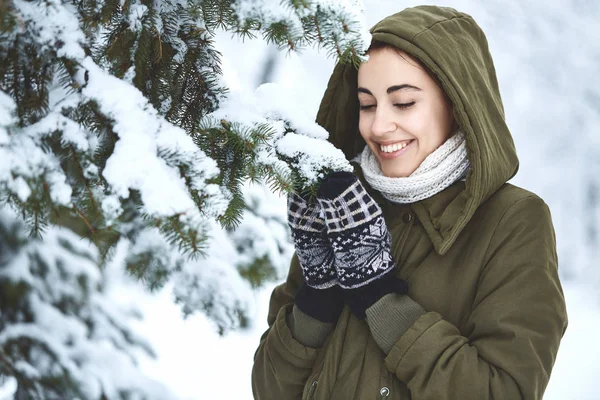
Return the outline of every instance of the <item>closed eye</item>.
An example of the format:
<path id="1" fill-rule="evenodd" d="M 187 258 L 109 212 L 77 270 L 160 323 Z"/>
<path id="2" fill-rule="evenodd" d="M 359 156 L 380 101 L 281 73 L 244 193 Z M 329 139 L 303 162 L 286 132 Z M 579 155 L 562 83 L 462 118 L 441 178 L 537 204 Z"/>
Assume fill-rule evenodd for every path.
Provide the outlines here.
<path id="1" fill-rule="evenodd" d="M 413 102 L 407 103 L 396 103 L 392 105 L 397 108 L 402 109 L 406 109 L 411 107 L 415 104 L 414 100 Z M 363 111 L 368 111 L 372 110 L 377 106 L 374 104 L 370 105 L 360 105 L 360 110 Z"/>
<path id="2" fill-rule="evenodd" d="M 394 104 L 394 106 L 401 109 L 405 109 L 410 107 L 414 105 L 415 104 L 414 100 L 413 102 L 407 103 L 398 103 Z"/>

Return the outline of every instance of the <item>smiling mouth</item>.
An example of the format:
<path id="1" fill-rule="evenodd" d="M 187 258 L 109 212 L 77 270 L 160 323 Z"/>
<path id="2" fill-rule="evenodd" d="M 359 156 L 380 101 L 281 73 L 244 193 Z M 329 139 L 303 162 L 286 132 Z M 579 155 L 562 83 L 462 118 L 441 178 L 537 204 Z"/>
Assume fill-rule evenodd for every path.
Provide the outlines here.
<path id="1" fill-rule="evenodd" d="M 414 139 L 413 139 L 390 144 L 392 145 L 379 145 L 380 151 L 383 153 L 391 153 L 404 149 L 414 141 Z"/>

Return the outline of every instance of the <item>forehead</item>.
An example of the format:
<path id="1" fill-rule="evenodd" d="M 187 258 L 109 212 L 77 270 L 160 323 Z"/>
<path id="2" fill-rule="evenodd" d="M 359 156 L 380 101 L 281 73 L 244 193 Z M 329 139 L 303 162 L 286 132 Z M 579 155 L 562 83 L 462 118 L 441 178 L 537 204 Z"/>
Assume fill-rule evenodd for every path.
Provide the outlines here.
<path id="1" fill-rule="evenodd" d="M 358 71 L 358 87 L 394 85 L 411 84 L 419 87 L 426 86 L 434 82 L 416 59 L 405 53 L 386 48 L 369 52 L 369 59 L 360 65 Z"/>

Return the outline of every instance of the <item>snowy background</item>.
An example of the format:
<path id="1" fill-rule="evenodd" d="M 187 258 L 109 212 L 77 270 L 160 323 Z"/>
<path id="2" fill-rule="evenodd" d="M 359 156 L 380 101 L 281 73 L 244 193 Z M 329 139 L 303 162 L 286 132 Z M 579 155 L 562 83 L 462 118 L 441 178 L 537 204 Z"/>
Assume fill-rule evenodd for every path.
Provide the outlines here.
<path id="1" fill-rule="evenodd" d="M 569 327 L 563 340 L 545 399 L 599 400 L 600 394 L 597 383 L 600 378 L 600 346 L 596 337 L 600 329 L 600 272 L 595 262 L 600 254 L 600 133 L 600 86 L 597 82 L 600 48 L 596 39 L 600 34 L 600 2 L 592 0 L 532 0 L 525 2 L 514 0 L 488 0 L 484 2 L 458 0 L 428 3 L 454 7 L 473 16 L 486 32 L 495 62 L 509 125 L 514 137 L 521 163 L 520 171 L 512 182 L 538 194 L 550 205 L 557 233 L 561 275 L 569 313 Z M 149 295 L 139 285 L 122 277 L 120 265 L 125 255 L 118 251 L 111 267 L 111 298 L 124 306 L 138 305 L 145 316 L 133 328 L 154 347 L 157 357 L 153 360 L 140 352 L 140 366 L 148 376 L 165 385 L 180 399 L 251 399 L 250 373 L 253 355 L 260 336 L 266 327 L 266 315 L 269 295 L 276 282 L 255 291 L 251 300 L 254 316 L 249 328 L 220 337 L 211 322 L 201 314 L 182 319 L 181 307 L 173 301 L 174 288 L 171 283 L 155 295 Z M 315 115 L 334 64 L 325 54 L 308 48 L 300 54 L 279 53 L 259 40 L 242 41 L 222 33 L 216 42 L 223 55 L 223 66 L 226 82 L 233 91 L 249 92 L 264 82 L 276 82 L 284 86 L 286 99 L 292 99 L 299 111 Z M 365 2 L 367 26 L 371 26 L 385 16 L 422 2 L 369 0 Z M 256 196 L 261 199 L 261 210 L 276 219 L 285 220 L 285 200 L 259 187 L 251 187 L 246 190 L 248 197 Z M 248 214 L 241 231 L 259 237 L 261 230 L 276 228 L 262 225 L 264 221 Z M 279 258 L 280 278 L 284 277 L 291 253 L 289 246 Z M 216 238 L 215 247 L 222 252 L 233 251 L 225 238 Z M 10 399 L 11 385 L 8 381 L 0 398 Z M 259 244 L 264 252 L 272 243 Z"/>

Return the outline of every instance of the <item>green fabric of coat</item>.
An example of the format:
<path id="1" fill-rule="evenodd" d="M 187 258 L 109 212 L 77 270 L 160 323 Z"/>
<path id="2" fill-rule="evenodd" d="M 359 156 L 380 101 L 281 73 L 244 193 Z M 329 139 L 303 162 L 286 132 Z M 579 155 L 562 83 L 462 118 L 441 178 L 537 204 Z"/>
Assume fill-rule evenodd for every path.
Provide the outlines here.
<path id="1" fill-rule="evenodd" d="M 356 319 L 346 307 L 323 346 L 317 349 L 304 346 L 293 338 L 285 317 L 291 312 L 295 293 L 303 280 L 297 258 L 293 257 L 287 280 L 272 292 L 268 320 L 269 327 L 260 340 L 252 373 L 253 392 L 256 399 L 294 399 L 327 400 L 371 399 L 428 400 L 541 399 L 548 382 L 561 339 L 567 326 L 566 306 L 559 279 L 554 228 L 548 207 L 538 196 L 506 182 L 518 171 L 518 161 L 513 141 L 506 123 L 495 71 L 484 34 L 470 16 L 447 7 L 419 6 L 387 17 L 372 28 L 373 39 L 388 43 L 419 59 L 433 74 L 453 104 L 455 118 L 466 135 L 468 157 L 472 165 L 465 181 L 459 181 L 433 197 L 408 205 L 391 203 L 369 187 L 358 166 L 355 172 L 381 206 L 392 237 L 392 248 L 398 276 L 407 281 L 410 297 L 427 311 L 399 339 L 387 355 L 374 341 L 367 322 Z M 358 132 L 357 70 L 349 65 L 338 64 L 335 68 L 322 101 L 316 121 L 330 133 L 330 140 L 351 159 L 366 145 Z"/>

